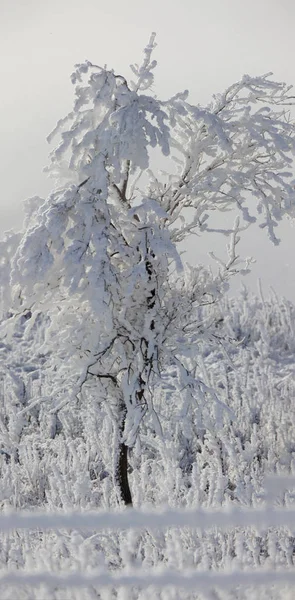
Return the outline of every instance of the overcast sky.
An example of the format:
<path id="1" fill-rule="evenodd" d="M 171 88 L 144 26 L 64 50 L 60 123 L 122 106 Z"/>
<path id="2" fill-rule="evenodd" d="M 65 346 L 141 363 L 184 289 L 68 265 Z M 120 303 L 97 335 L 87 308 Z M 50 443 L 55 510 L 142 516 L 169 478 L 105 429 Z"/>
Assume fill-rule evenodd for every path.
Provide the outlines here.
<path id="1" fill-rule="evenodd" d="M 295 0 L 128 0 L 124 2 L 117 0 L 0 0 L 0 59 L 1 79 L 0 110 L 1 230 L 20 227 L 22 220 L 22 200 L 33 195 L 45 196 L 50 190 L 52 184 L 41 171 L 46 164 L 49 148 L 45 139 L 57 121 L 72 108 L 73 92 L 70 77 L 74 63 L 88 59 L 129 76 L 129 64 L 138 61 L 152 31 L 156 31 L 158 47 L 154 53 L 158 63 L 155 89 L 158 95 L 166 97 L 187 88 L 191 91 L 191 102 L 207 103 L 213 93 L 219 92 L 245 74 L 257 75 L 272 71 L 276 79 L 295 84 L 294 52 Z M 241 248 L 241 254 L 255 256 L 257 263 L 250 278 L 242 280 L 253 288 L 259 276 L 266 291 L 271 284 L 278 293 L 295 301 L 294 255 L 295 251 L 295 228 L 287 221 L 280 229 L 282 242 L 279 248 L 273 248 L 263 232 L 256 230 L 247 236 Z M 210 247 L 196 239 L 188 247 L 188 258 L 192 261 L 202 261 Z M 215 250 L 221 248 L 220 242 L 214 241 Z"/>

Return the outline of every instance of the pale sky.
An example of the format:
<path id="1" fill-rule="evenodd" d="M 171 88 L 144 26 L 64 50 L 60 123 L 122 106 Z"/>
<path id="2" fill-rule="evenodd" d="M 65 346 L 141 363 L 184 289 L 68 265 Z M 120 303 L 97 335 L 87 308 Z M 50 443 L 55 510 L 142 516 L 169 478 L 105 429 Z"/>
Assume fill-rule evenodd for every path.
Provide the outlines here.
<path id="1" fill-rule="evenodd" d="M 276 79 L 295 84 L 294 52 L 295 48 L 295 0 L 145 0 L 53 0 L 46 2 L 39 0 L 0 0 L 0 65 L 2 89 L 0 96 L 0 169 L 1 185 L 0 208 L 0 231 L 20 227 L 22 220 L 22 200 L 33 195 L 46 196 L 53 184 L 41 171 L 47 163 L 49 148 L 45 138 L 55 125 L 72 107 L 73 91 L 70 79 L 74 64 L 87 58 L 97 64 L 105 64 L 128 77 L 130 63 L 139 61 L 152 30 L 157 32 L 157 48 L 154 55 L 158 62 L 155 90 L 160 97 L 167 97 L 184 89 L 190 89 L 191 102 L 207 103 L 213 93 L 218 93 L 245 74 L 258 75 L 271 71 Z M 273 248 L 263 232 L 256 230 L 249 232 L 241 248 L 241 254 L 254 256 L 257 260 L 251 276 L 242 280 L 254 289 L 259 276 L 266 292 L 270 284 L 278 293 L 295 301 L 295 282 L 293 260 L 295 252 L 295 228 L 287 221 L 280 229 L 282 242 L 279 248 Z M 188 257 L 192 262 L 202 262 L 211 248 L 217 253 L 225 244 L 208 238 L 203 243 L 196 239 L 189 244 Z"/>

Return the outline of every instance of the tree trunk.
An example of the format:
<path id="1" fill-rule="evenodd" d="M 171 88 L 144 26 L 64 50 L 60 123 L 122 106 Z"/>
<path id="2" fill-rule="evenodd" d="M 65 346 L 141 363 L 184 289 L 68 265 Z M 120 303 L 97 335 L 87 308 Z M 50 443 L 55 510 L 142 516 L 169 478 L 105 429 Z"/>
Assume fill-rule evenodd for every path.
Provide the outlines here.
<path id="1" fill-rule="evenodd" d="M 123 501 L 126 506 L 132 506 L 132 499 L 129 485 L 128 476 L 128 448 L 124 442 L 120 442 L 119 451 L 118 465 L 117 467 L 118 471 L 117 478 L 119 485 L 121 497 Z"/>
<path id="2" fill-rule="evenodd" d="M 119 410 L 121 411 L 119 416 L 120 422 L 119 434 L 120 436 L 119 449 L 116 470 L 116 480 L 119 486 L 121 498 L 126 506 L 132 506 L 132 498 L 128 478 L 128 448 L 122 440 L 124 430 L 126 414 L 127 410 L 125 404 L 121 401 Z M 138 388 L 136 394 L 138 403 L 141 404 L 144 400 L 144 396 L 146 388 L 153 357 L 148 357 L 148 351 L 149 343 L 147 339 L 141 338 L 144 363 L 143 373 L 140 373 L 138 379 Z M 151 310 L 155 307 L 156 289 L 152 288 L 147 297 L 147 310 Z M 145 261 L 145 266 L 149 281 L 151 281 L 154 274 L 153 266 L 150 260 L 146 256 Z M 153 318 L 150 324 L 150 330 L 152 331 L 156 328 Z M 153 252 L 149 250 L 147 245 L 147 256 L 150 251 L 151 258 L 155 258 Z M 136 220 L 140 219 L 135 215 Z"/>
<path id="3" fill-rule="evenodd" d="M 126 414 L 126 407 L 121 400 L 120 409 L 120 422 L 119 433 L 120 439 L 119 444 L 119 448 L 116 467 L 116 480 L 119 486 L 120 494 L 122 500 L 126 506 L 132 506 L 132 498 L 128 478 L 128 447 L 122 440 L 124 429 Z"/>

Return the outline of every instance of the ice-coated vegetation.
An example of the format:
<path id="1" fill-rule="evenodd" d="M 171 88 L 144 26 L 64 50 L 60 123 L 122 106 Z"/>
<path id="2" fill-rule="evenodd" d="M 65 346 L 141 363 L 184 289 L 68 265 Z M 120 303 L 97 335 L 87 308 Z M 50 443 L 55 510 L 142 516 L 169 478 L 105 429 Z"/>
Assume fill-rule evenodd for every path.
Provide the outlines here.
<path id="1" fill-rule="evenodd" d="M 294 375 L 295 352 L 294 305 L 282 299 L 249 296 L 245 287 L 233 300 L 227 294 L 229 279 L 238 273 L 246 274 L 252 259 L 240 260 L 236 250 L 243 230 L 257 220 L 276 244 L 275 227 L 283 215 L 294 216 L 294 184 L 291 171 L 295 129 L 285 107 L 293 102 L 288 87 L 267 77 L 246 77 L 215 98 L 208 107 L 192 106 L 185 91 L 164 102 L 151 94 L 155 62 L 150 58 L 155 45 L 152 35 L 141 66 L 132 66 L 135 82 L 87 62 L 77 66 L 72 78 L 77 96 L 72 113 L 60 121 L 50 138 L 60 134 L 60 144 L 52 151 L 49 170 L 55 179 L 55 188 L 46 200 L 35 197 L 26 202 L 26 221 L 22 233 L 9 232 L 1 243 L 0 279 L 2 294 L 0 357 L 0 505 L 3 513 L 18 511 L 56 513 L 120 511 L 131 505 L 137 510 L 198 510 L 263 509 L 266 503 L 264 480 L 267 474 L 294 475 L 295 436 Z M 19 529 L 0 533 L 0 598 L 14 600 L 174 599 L 254 600 L 263 598 L 291 600 L 295 550 L 295 527 L 257 526 L 217 527 L 212 516 L 213 527 L 149 527 L 148 517 L 144 530 L 82 527 Z M 178 245 L 189 237 L 219 230 L 227 239 L 228 262 L 218 261 L 218 271 L 183 264 Z M 286 487 L 277 494 L 276 505 L 286 510 L 294 508 L 295 491 Z M 153 148 L 160 148 L 170 173 L 151 170 Z M 232 229 L 216 228 L 216 213 L 234 210 Z M 268 586 L 270 574 L 278 579 L 275 588 Z M 110 575 L 119 577 L 117 585 L 110 583 Z M 93 577 L 87 586 L 80 578 Z M 63 586 L 59 578 L 68 573 Z"/>
<path id="2" fill-rule="evenodd" d="M 157 390 L 154 404 L 162 426 L 162 436 L 156 435 L 147 422 L 130 455 L 130 484 L 135 508 L 169 506 L 175 508 L 263 507 L 265 503 L 264 478 L 266 473 L 295 474 L 294 339 L 294 308 L 290 303 L 273 298 L 269 303 L 244 293 L 239 298 L 223 301 L 214 308 L 217 341 L 215 350 L 204 338 L 200 344 L 197 369 L 208 387 L 217 391 L 218 398 L 233 411 L 216 427 L 216 415 L 210 402 L 201 417 L 197 404 L 188 406 L 187 399 L 175 389 Z M 50 385 L 44 375 L 44 357 L 32 354 L 32 343 L 22 338 L 23 322 L 8 345 L 0 349 L 9 371 L 4 375 L 1 402 L 1 504 L 3 508 L 57 511 L 112 509 L 117 501 L 111 475 L 114 469 L 112 441 L 117 427 L 103 404 L 96 403 L 89 390 L 79 408 L 73 412 L 64 407 L 59 412 L 60 433 L 52 437 L 52 421 L 56 419 L 46 407 L 50 393 Z M 101 566 L 123 573 L 133 568 L 165 567 L 181 573 L 186 569 L 217 572 L 231 568 L 251 570 L 255 568 L 294 569 L 295 537 L 288 529 L 269 528 L 262 532 L 253 527 L 223 530 L 216 528 L 203 532 L 190 528 L 172 528 L 162 531 L 149 530 L 148 520 L 144 531 L 97 532 L 93 530 L 24 531 L 2 534 L 0 553 L 1 567 L 54 572 L 76 568 L 84 573 Z M 44 588 L 43 598 L 123 598 L 198 598 L 191 590 L 182 593 L 167 589 L 156 595 L 156 588 L 132 592 L 123 588 L 115 592 L 73 588 L 49 593 L 50 586 Z M 16 592 L 14 588 L 4 586 L 3 598 L 40 599 L 40 587 Z M 258 587 L 256 591 L 225 592 L 216 598 L 261 598 L 264 588 Z M 294 491 L 287 490 L 278 495 L 276 505 L 294 508 Z M 274 598 L 293 598 L 281 582 Z M 42 339 L 43 323 L 36 323 L 31 334 Z M 209 321 L 208 307 L 199 311 L 203 322 Z"/>

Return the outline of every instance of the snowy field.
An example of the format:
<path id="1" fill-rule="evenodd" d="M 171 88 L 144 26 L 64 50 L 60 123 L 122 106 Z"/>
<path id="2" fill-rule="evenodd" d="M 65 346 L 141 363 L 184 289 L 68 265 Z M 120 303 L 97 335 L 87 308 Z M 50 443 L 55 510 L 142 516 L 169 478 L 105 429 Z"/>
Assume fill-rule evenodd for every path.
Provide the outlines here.
<path id="1" fill-rule="evenodd" d="M 34 599 L 38 600 L 74 598 L 87 600 L 96 598 L 107 599 L 187 598 L 245 598 L 252 600 L 264 597 L 275 599 L 284 598 L 291 600 L 295 585 L 294 558 L 295 509 L 275 508 L 270 504 L 281 490 L 294 486 L 294 479 L 275 477 L 266 480 L 266 498 L 269 502 L 262 509 L 229 508 L 218 510 L 171 510 L 153 511 L 128 509 L 123 512 L 74 512 L 65 514 L 13 512 L 1 516 L 0 529 L 4 534 L 16 529 L 20 541 L 29 543 L 29 547 L 37 540 L 38 552 L 27 561 L 27 569 L 16 569 L 19 564 L 15 562 L 14 568 L 3 569 L 0 575 L 1 598 Z M 185 562 L 182 543 L 190 537 L 207 558 L 213 530 L 215 534 L 215 543 L 231 539 L 232 549 L 232 560 L 223 560 L 217 569 L 211 563 L 211 568 L 197 566 L 192 560 Z M 106 538 L 120 549 L 122 564 L 120 569 L 107 568 L 106 561 L 107 555 L 96 552 L 100 538 Z M 147 548 L 147 540 L 153 543 L 162 536 L 166 541 L 166 561 L 149 562 L 142 560 Z M 72 561 L 65 564 L 61 559 L 72 555 Z M 53 545 L 45 551 L 50 539 Z M 57 569 L 57 555 L 61 558 Z M 216 545 L 214 551 L 218 553 Z"/>
<path id="2" fill-rule="evenodd" d="M 134 509 L 113 510 L 117 496 L 111 478 L 113 455 L 112 438 L 115 426 L 106 414 L 104 405 L 95 406 L 90 388 L 85 394 L 85 403 L 73 417 L 64 407 L 59 414 L 67 432 L 50 437 L 51 417 L 43 402 L 50 403 L 50 381 L 46 381 L 38 363 L 45 358 L 27 352 L 32 342 L 22 334 L 23 323 L 19 328 L 17 350 L 10 354 L 8 346 L 1 345 L 2 356 L 14 358 L 2 378 L 1 431 L 4 440 L 1 457 L 1 504 L 0 587 L 3 600 L 175 599 L 254 600 L 293 600 L 295 584 L 295 545 L 294 426 L 294 308 L 290 303 L 273 298 L 271 302 L 245 294 L 236 300 L 225 300 L 216 310 L 227 316 L 218 326 L 224 340 L 230 334 L 231 342 L 215 350 L 203 340 L 200 346 L 200 373 L 209 386 L 219 389 L 219 399 L 232 411 L 220 421 L 220 428 L 210 428 L 210 419 L 216 419 L 216 408 L 210 403 L 207 416 L 207 431 L 201 433 L 197 405 L 188 406 L 171 388 L 158 395 L 155 407 L 161 419 L 162 439 L 147 424 L 130 456 L 130 481 L 134 502 Z M 33 334 L 42 338 L 42 326 L 35 323 Z M 264 478 L 270 472 L 280 479 Z"/>

